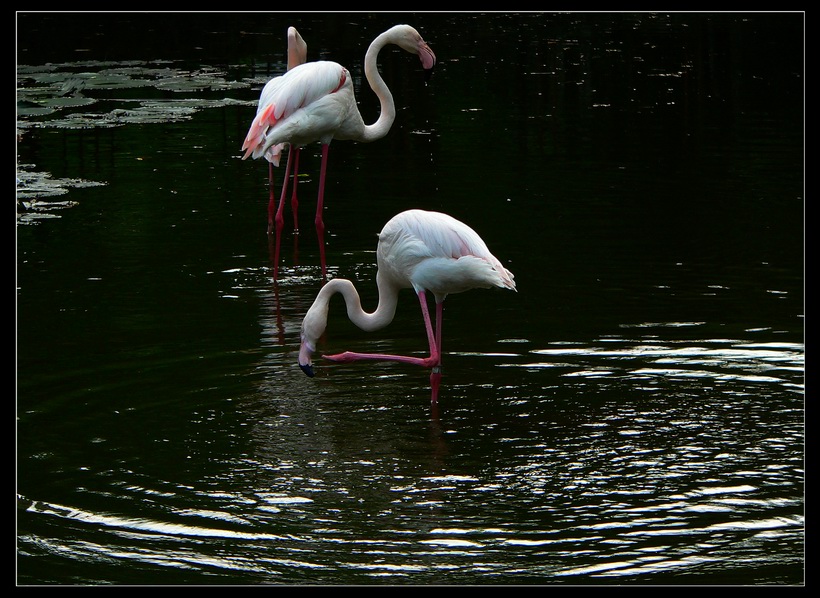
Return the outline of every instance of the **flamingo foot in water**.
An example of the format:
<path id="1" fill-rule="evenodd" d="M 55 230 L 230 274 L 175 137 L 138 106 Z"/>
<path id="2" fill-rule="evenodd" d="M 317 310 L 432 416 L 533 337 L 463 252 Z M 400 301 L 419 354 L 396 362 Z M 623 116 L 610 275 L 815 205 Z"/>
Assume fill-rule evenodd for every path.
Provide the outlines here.
<path id="1" fill-rule="evenodd" d="M 442 375 L 441 371 L 441 367 L 442 366 L 438 365 L 433 368 L 430 376 L 431 394 L 431 403 L 437 403 L 438 397 L 438 393 L 441 379 Z"/>
<path id="2" fill-rule="evenodd" d="M 362 360 L 370 360 L 391 361 L 410 364 L 428 368 L 433 368 L 439 364 L 439 356 L 435 355 L 425 358 L 420 358 L 390 354 L 360 353 L 346 351 L 342 353 L 331 355 L 323 355 L 323 358 L 332 361 L 339 363 L 347 363 Z"/>

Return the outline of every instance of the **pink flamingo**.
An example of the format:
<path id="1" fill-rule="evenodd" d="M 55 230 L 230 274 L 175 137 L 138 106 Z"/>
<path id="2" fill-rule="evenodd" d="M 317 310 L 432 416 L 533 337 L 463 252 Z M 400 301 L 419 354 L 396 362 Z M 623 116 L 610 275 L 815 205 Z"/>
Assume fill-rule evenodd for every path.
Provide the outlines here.
<path id="1" fill-rule="evenodd" d="M 287 32 L 287 70 L 291 71 L 295 67 L 305 63 L 307 59 L 307 44 L 294 26 L 290 26 Z M 285 144 L 282 143 L 272 147 L 265 153 L 265 157 L 269 164 L 269 221 L 275 205 L 274 188 L 273 166 L 279 166 L 280 156 Z M 294 182 L 291 203 L 294 220 L 294 230 L 298 235 L 298 215 L 297 210 L 298 206 L 297 189 L 296 183 L 298 175 L 298 155 L 300 147 L 290 149 L 295 153 L 293 178 Z M 262 109 L 267 100 L 264 88 L 260 98 L 258 110 Z M 271 223 L 269 222 L 268 234 L 271 232 Z"/>
<path id="2" fill-rule="evenodd" d="M 284 143 L 295 149 L 318 140 L 322 145 L 322 154 L 315 224 L 319 243 L 322 272 L 326 277 L 324 250 L 324 223 L 322 217 L 328 151 L 330 142 L 334 139 L 372 142 L 385 136 L 389 131 L 395 118 L 396 112 L 392 94 L 378 71 L 377 57 L 381 49 L 392 43 L 408 52 L 419 56 L 423 67 L 429 74 L 436 61 L 435 54 L 417 31 L 409 25 L 396 25 L 375 38 L 365 54 L 364 71 L 369 84 L 380 100 L 380 115 L 374 124 L 365 125 L 357 106 L 349 70 L 334 62 L 318 61 L 301 64 L 268 82 L 261 93 L 257 114 L 249 130 L 242 147 L 245 152 L 243 159 L 264 157 L 277 165 Z M 276 235 L 274 262 L 274 281 L 277 277 L 281 232 L 283 225 L 282 213 L 287 183 L 291 168 L 291 155 L 298 162 L 298 153 L 289 151 L 281 198 L 275 216 L 273 212 L 273 200 L 269 201 L 268 228 L 269 235 L 275 223 Z"/>
<path id="3" fill-rule="evenodd" d="M 386 223 L 378 238 L 376 280 L 379 298 L 376 310 L 369 314 L 362 309 L 359 294 L 351 281 L 339 278 L 332 279 L 323 286 L 303 319 L 298 364 L 308 376 L 313 377 L 314 373 L 311 357 L 317 342 L 326 329 L 330 298 L 337 293 L 343 294 L 349 319 L 362 330 L 373 331 L 386 327 L 395 317 L 398 291 L 404 288 L 413 288 L 419 299 L 429 344 L 430 356 L 423 358 L 398 355 L 345 352 L 323 357 L 335 362 L 350 362 L 360 360 L 388 360 L 431 368 L 432 402 L 436 403 L 441 375 L 441 334 L 443 303 L 447 295 L 472 289 L 497 287 L 516 290 L 513 274 L 493 256 L 480 236 L 467 225 L 446 214 L 414 209 L 399 213 Z M 436 303 L 436 327 L 433 331 L 426 298 L 427 292 L 432 293 Z"/>

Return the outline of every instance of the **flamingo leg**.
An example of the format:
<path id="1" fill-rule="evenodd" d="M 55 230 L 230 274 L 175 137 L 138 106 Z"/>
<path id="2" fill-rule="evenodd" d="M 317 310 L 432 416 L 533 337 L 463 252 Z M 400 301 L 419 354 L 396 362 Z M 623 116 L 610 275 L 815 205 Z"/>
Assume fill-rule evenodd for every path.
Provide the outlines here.
<path id="1" fill-rule="evenodd" d="M 431 403 L 437 403 L 438 397 L 438 392 L 442 375 L 441 370 L 442 344 L 442 333 L 441 335 L 443 316 L 443 302 L 436 302 L 436 323 L 435 342 L 439 358 L 437 364 L 433 366 L 430 377 L 431 393 Z"/>
<path id="2" fill-rule="evenodd" d="M 329 144 L 322 144 L 322 154 L 320 170 L 319 190 L 315 220 L 315 225 L 318 239 L 321 265 L 323 279 L 326 278 L 326 267 L 324 239 L 325 226 L 323 220 L 323 209 L 327 162 L 329 148 Z"/>
<path id="3" fill-rule="evenodd" d="M 273 164 L 269 161 L 269 194 L 268 217 L 268 227 L 267 232 L 269 236 L 273 232 L 273 227 L 275 208 L 274 183 Z"/>
<path id="4" fill-rule="evenodd" d="M 442 354 L 442 333 L 443 311 L 443 301 L 436 303 L 436 345 L 438 350 L 439 358 L 439 366 Z"/>
<path id="5" fill-rule="evenodd" d="M 284 181 L 281 195 L 274 219 L 275 229 L 274 273 L 273 278 L 275 282 L 278 277 L 279 258 L 281 241 L 281 236 L 284 222 L 283 213 L 284 205 L 287 189 L 287 181 L 290 173 L 291 165 L 291 153 L 289 151 L 286 166 L 286 171 L 284 177 Z M 273 201 L 273 192 L 271 187 L 271 201 Z M 270 230 L 270 221 L 269 228 Z M 270 206 L 269 211 L 270 214 Z"/>
<path id="6" fill-rule="evenodd" d="M 300 148 L 291 146 L 289 153 L 293 151 L 294 157 L 294 161 L 293 172 L 291 206 L 293 214 L 294 228 L 294 234 L 299 234 L 298 221 L 298 209 L 297 186 L 297 181 L 299 165 Z"/>
<path id="7" fill-rule="evenodd" d="M 437 380 L 440 379 L 440 370 L 436 372 L 440 365 L 440 354 L 436 339 L 436 334 L 433 330 L 426 299 L 425 291 L 419 291 L 418 295 L 427 334 L 430 351 L 430 357 L 422 358 L 390 354 L 346 352 L 333 355 L 326 355 L 322 357 L 331 361 L 344 363 L 361 360 L 371 360 L 392 361 L 425 367 L 434 368 L 434 374 L 437 374 Z M 441 313 L 440 304 L 437 304 L 437 314 Z M 440 323 L 437 321 L 437 327 L 440 331 Z"/>

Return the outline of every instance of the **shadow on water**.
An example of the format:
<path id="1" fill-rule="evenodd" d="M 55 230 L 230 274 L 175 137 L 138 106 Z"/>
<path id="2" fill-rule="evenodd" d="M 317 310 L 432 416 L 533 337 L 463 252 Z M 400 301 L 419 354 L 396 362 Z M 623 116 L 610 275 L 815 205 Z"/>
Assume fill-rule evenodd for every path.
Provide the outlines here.
<path id="1" fill-rule="evenodd" d="M 367 310 L 376 306 L 375 236 L 389 217 L 409 206 L 444 211 L 469 223 L 516 276 L 519 293 L 476 291 L 447 298 L 443 378 L 438 409 L 430 409 L 429 373 L 399 363 L 318 364 L 316 378 L 306 378 L 296 364 L 301 320 L 321 285 L 316 235 L 309 225 L 284 237 L 279 283 L 272 283 L 265 163 L 240 160 L 240 148 L 264 82 L 284 69 L 284 31 L 294 23 L 308 42 L 310 58 L 335 59 L 351 68 L 362 113 L 377 116 L 361 72 L 362 53 L 373 36 L 397 20 L 394 14 L 134 14 L 18 14 L 17 121 L 17 581 L 19 585 L 314 584 L 802 585 L 804 579 L 803 108 L 803 14 L 594 13 L 425 13 L 400 15 L 420 30 L 440 59 L 432 83 L 421 87 L 399 51 L 385 54 L 380 65 L 397 101 L 397 120 L 389 135 L 375 144 L 339 144 L 332 155 L 326 208 L 328 276 L 354 280 Z M 416 298 L 407 291 L 389 328 L 369 335 L 348 322 L 342 303 L 333 303 L 321 351 L 351 350 L 423 355 L 427 347 Z M 319 148 L 304 148 L 300 170 L 300 221 L 312 221 Z"/>

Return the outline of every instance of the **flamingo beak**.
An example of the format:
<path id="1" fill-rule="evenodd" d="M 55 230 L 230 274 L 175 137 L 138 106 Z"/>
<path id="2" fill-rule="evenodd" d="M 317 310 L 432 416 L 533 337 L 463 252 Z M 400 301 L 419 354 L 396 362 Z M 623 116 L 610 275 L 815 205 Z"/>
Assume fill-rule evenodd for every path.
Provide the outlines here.
<path id="1" fill-rule="evenodd" d="M 315 373 L 312 366 L 311 357 L 313 350 L 310 344 L 303 339 L 301 343 L 298 360 L 299 366 L 308 377 L 314 377 Z"/>
<path id="2" fill-rule="evenodd" d="M 425 72 L 425 83 L 429 82 L 432 75 L 433 69 L 436 63 L 436 57 L 434 53 L 427 43 L 422 40 L 419 43 L 418 50 L 418 54 Z"/>

